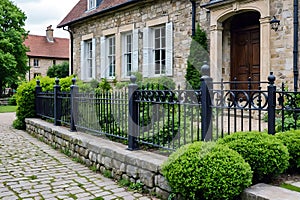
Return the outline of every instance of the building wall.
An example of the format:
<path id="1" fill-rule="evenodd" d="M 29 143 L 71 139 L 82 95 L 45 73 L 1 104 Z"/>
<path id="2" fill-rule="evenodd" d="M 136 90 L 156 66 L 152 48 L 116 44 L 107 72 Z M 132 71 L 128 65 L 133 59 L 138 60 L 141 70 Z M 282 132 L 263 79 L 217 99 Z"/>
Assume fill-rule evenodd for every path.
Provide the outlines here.
<path id="1" fill-rule="evenodd" d="M 74 32 L 74 73 L 80 76 L 80 56 L 81 46 L 80 44 L 83 38 L 91 37 L 96 39 L 96 78 L 100 79 L 101 76 L 100 71 L 101 50 L 100 49 L 100 37 L 110 31 L 115 32 L 118 34 L 121 29 L 129 25 L 133 25 L 135 29 L 139 29 L 139 72 L 142 72 L 143 56 L 143 34 L 142 32 L 148 22 L 162 19 L 167 17 L 169 22 L 173 22 L 173 44 L 174 48 L 173 61 L 173 78 L 176 83 L 182 86 L 185 86 L 185 77 L 187 62 L 191 40 L 192 28 L 191 4 L 190 1 L 182 0 L 171 1 L 169 0 L 157 0 L 152 2 L 140 4 L 132 8 L 127 9 L 120 12 L 109 14 L 103 17 L 99 17 L 70 27 Z M 198 1 L 197 12 L 197 21 L 203 26 L 208 23 L 208 14 L 205 9 L 200 9 L 200 1 Z M 121 77 L 117 69 L 117 80 Z M 205 29 L 208 30 L 207 24 Z"/>
<path id="2" fill-rule="evenodd" d="M 216 6 L 210 9 L 210 17 L 209 21 L 210 31 L 209 37 L 211 42 L 210 51 L 211 58 L 210 63 L 212 71 L 212 76 L 216 76 L 217 79 L 222 78 L 226 81 L 230 79 L 231 54 L 230 49 L 231 42 L 230 25 L 225 23 L 228 18 L 239 13 L 249 11 L 255 11 L 259 12 L 261 16 L 260 23 L 260 28 L 261 34 L 260 38 L 261 72 L 261 81 L 267 81 L 267 76 L 273 71 L 278 83 L 284 82 L 288 84 L 291 89 L 293 88 L 293 0 L 258 0 L 250 1 L 246 0 L 244 1 L 235 1 L 224 5 Z M 269 22 L 273 16 L 280 20 L 280 25 L 277 31 L 272 30 Z"/>
<path id="3" fill-rule="evenodd" d="M 38 58 L 30 57 L 29 60 L 30 71 L 29 72 L 27 75 L 27 79 L 30 80 L 34 78 L 35 74 L 40 74 L 41 76 L 45 76 L 47 75 L 47 71 L 49 67 L 53 66 L 54 60 L 56 64 L 57 65 L 61 64 L 64 62 L 69 62 L 69 60 L 67 59 L 60 59 L 50 58 L 52 59 L 44 58 Z M 38 59 L 39 61 L 39 66 L 34 66 L 34 59 Z"/>

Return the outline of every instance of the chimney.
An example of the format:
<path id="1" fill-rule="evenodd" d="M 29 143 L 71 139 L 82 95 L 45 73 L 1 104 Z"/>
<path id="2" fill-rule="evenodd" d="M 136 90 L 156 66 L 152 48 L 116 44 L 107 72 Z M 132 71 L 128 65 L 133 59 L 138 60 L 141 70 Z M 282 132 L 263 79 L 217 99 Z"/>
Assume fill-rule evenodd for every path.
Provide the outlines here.
<path id="1" fill-rule="evenodd" d="M 46 31 L 46 35 L 48 42 L 54 42 L 53 37 L 53 33 L 54 29 L 53 31 L 52 26 L 51 24 L 50 26 L 48 26 Z"/>

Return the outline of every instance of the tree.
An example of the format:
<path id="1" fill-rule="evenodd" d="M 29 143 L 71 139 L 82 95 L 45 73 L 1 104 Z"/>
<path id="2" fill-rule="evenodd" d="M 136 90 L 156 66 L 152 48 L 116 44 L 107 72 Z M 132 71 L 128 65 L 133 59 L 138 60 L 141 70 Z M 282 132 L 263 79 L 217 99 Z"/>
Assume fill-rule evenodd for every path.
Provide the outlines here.
<path id="1" fill-rule="evenodd" d="M 54 65 L 48 69 L 47 73 L 47 77 L 48 76 L 52 78 L 56 77 L 59 78 L 64 78 L 68 76 L 69 76 L 69 63 L 67 62 L 63 62 L 62 64 Z"/>
<path id="2" fill-rule="evenodd" d="M 192 40 L 190 48 L 190 54 L 188 58 L 187 65 L 187 69 L 185 77 L 188 84 L 187 88 L 189 89 L 193 89 L 197 90 L 200 89 L 201 68 L 201 67 L 204 63 L 204 61 L 208 61 L 209 58 L 208 53 L 207 37 L 205 32 L 201 29 L 199 24 L 198 24 L 196 29 L 195 36 L 192 37 Z"/>
<path id="3" fill-rule="evenodd" d="M 13 86 L 14 83 L 19 82 L 20 79 L 25 78 L 26 72 L 28 72 L 29 68 L 27 64 L 27 57 L 26 53 L 28 49 L 24 44 L 24 41 L 29 33 L 24 29 L 26 17 L 25 13 L 21 10 L 9 0 L 1 0 L 0 3 L 0 72 L 0 96 L 3 92 L 3 88 Z"/>

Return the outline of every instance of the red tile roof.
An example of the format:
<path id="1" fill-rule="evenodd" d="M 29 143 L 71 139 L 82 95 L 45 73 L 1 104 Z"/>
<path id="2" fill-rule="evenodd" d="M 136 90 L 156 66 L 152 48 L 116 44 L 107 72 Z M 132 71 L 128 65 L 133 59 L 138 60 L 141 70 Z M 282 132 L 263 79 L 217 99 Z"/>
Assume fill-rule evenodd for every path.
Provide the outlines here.
<path id="1" fill-rule="evenodd" d="M 32 35 L 28 35 L 28 38 L 26 39 L 24 43 L 30 50 L 31 51 L 27 52 L 27 56 L 36 57 L 44 57 L 53 58 L 68 59 L 69 57 L 69 39 L 65 38 L 60 38 L 54 37 L 54 42 L 48 42 L 47 37 L 45 36 Z"/>
<path id="2" fill-rule="evenodd" d="M 124 6 L 128 4 L 138 2 L 142 0 L 102 0 L 102 1 L 99 6 L 95 9 L 90 11 L 87 11 L 87 0 L 79 0 L 79 1 L 74 7 L 68 14 L 60 23 L 57 27 L 59 28 L 70 25 L 74 22 L 76 22 L 95 15 L 97 14 L 106 12 L 116 8 Z"/>

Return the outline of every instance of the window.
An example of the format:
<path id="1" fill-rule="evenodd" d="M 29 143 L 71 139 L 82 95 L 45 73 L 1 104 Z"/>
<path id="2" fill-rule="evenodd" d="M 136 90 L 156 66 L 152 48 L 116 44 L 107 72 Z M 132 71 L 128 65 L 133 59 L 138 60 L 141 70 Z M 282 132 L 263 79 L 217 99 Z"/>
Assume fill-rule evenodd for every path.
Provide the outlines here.
<path id="1" fill-rule="evenodd" d="M 133 49 L 133 35 L 130 31 L 129 33 L 125 33 L 123 36 L 123 63 L 124 75 L 128 77 L 129 76 L 131 76 L 132 68 L 132 61 L 133 55 L 132 57 Z"/>
<path id="2" fill-rule="evenodd" d="M 38 59 L 34 59 L 33 67 L 34 65 L 34 67 L 38 67 L 39 65 L 39 60 Z"/>
<path id="3" fill-rule="evenodd" d="M 87 5 L 88 3 L 87 8 L 89 10 L 96 8 L 96 6 L 97 0 L 87 0 Z"/>
<path id="4" fill-rule="evenodd" d="M 53 65 L 56 65 L 56 60 L 53 60 Z"/>
<path id="5" fill-rule="evenodd" d="M 90 40 L 91 41 L 87 41 L 86 44 L 85 52 L 86 58 L 85 56 L 86 62 L 86 68 L 87 74 L 87 78 L 92 78 L 93 64 L 92 62 L 93 58 L 93 50 L 92 41 Z"/>
<path id="6" fill-rule="evenodd" d="M 115 77 L 115 70 L 116 72 L 115 65 L 115 36 L 112 36 L 107 38 L 107 50 L 108 54 L 107 55 L 108 71 L 108 77 Z"/>
<path id="7" fill-rule="evenodd" d="M 34 73 L 34 78 L 38 77 L 36 76 L 41 76 L 41 73 Z"/>
<path id="8" fill-rule="evenodd" d="M 154 70 L 155 70 L 155 74 L 165 74 L 166 72 L 166 65 L 165 67 L 166 61 L 165 63 L 166 55 L 166 37 L 165 26 L 161 27 L 154 28 L 154 61 L 155 65 Z"/>
<path id="9" fill-rule="evenodd" d="M 88 81 L 94 78 L 96 78 L 95 75 L 96 74 L 95 69 L 95 50 L 96 40 L 94 39 L 89 39 L 91 40 L 86 40 L 81 42 L 81 78 L 82 80 L 86 80 Z"/>
<path id="10" fill-rule="evenodd" d="M 143 33 L 143 77 L 152 77 L 161 75 L 172 76 L 173 72 L 173 22 L 162 24 L 144 28 Z"/>

